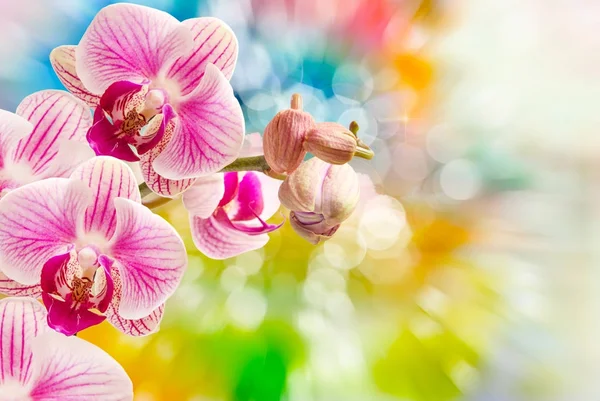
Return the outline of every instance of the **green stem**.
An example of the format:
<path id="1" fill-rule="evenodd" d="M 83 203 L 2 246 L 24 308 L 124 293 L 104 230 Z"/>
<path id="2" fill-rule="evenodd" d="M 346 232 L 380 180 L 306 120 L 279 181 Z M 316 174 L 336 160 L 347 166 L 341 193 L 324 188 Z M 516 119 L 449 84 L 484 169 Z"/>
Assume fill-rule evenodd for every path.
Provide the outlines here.
<path id="1" fill-rule="evenodd" d="M 271 169 L 263 156 L 256 156 L 250 157 L 238 158 L 232 163 L 223 168 L 220 172 L 243 171 L 258 171 L 265 172 Z"/>

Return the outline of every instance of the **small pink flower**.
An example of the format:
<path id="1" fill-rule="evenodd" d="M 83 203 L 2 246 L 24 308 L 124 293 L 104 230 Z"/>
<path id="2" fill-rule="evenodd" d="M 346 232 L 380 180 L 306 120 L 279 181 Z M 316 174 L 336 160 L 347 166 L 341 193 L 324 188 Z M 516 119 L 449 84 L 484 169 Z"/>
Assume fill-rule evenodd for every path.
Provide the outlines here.
<path id="1" fill-rule="evenodd" d="M 280 204 L 277 198 L 277 194 L 281 181 L 273 179 L 261 173 L 253 172 L 228 172 L 201 178 L 183 195 L 183 202 L 190 215 L 193 241 L 201 252 L 214 259 L 223 259 L 235 256 L 264 246 L 269 240 L 267 233 L 274 231 L 282 225 L 267 224 L 265 221 L 274 215 L 279 208 Z"/>
<path id="2" fill-rule="evenodd" d="M 279 191 L 279 198 L 282 204 L 291 211 L 290 216 L 291 225 L 297 233 L 310 242 L 316 244 L 333 236 L 338 229 L 341 223 L 351 215 L 355 209 L 359 200 L 360 191 L 359 180 L 352 167 L 346 164 L 340 165 L 332 165 L 315 157 L 302 163 L 299 168 L 286 178 Z"/>
<path id="3" fill-rule="evenodd" d="M 121 366 L 108 354 L 96 346 L 76 337 L 67 337 L 52 330 L 46 324 L 47 314 L 43 306 L 31 298 L 8 298 L 0 300 L 0 389 L 0 400 L 19 401 L 23 400 L 38 401 L 66 400 L 89 401 L 129 401 L 133 399 L 133 387 L 131 381 Z"/>
<path id="4" fill-rule="evenodd" d="M 203 254 L 215 259 L 223 259 L 236 256 L 249 251 L 261 248 L 269 241 L 268 233 L 278 229 L 283 223 L 278 225 L 268 224 L 264 222 L 275 214 L 280 206 L 277 194 L 282 182 L 257 172 L 230 172 L 216 174 L 198 179 L 195 184 L 183 196 L 183 203 L 189 213 L 193 242 Z M 240 157 L 249 157 L 261 155 L 263 151 L 261 135 L 256 132 L 245 136 Z"/>
<path id="5" fill-rule="evenodd" d="M 52 51 L 51 60 L 56 73 L 67 88 L 96 109 L 94 116 L 94 124 L 87 137 L 97 154 L 113 156 L 126 161 L 140 161 L 144 176 L 150 188 L 161 195 L 174 196 L 192 185 L 195 177 L 215 172 L 236 159 L 242 144 L 244 129 L 244 117 L 229 82 L 237 60 L 238 47 L 235 35 L 226 24 L 215 18 L 195 18 L 180 22 L 168 14 L 161 11 L 133 4 L 116 4 L 105 7 L 97 14 L 77 46 L 62 46 Z"/>
<path id="6" fill-rule="evenodd" d="M 154 214 L 140 203 L 140 195 L 133 172 L 125 163 L 111 157 L 95 157 L 79 166 L 68 178 L 52 178 L 26 185 L 7 194 L 0 202 L 0 270 L 10 279 L 24 286 L 41 286 L 43 300 L 48 309 L 48 324 L 56 330 L 70 335 L 106 319 L 123 332 L 132 335 L 144 335 L 155 331 L 162 316 L 164 302 L 176 289 L 188 261 L 183 243 L 176 231 L 162 218 Z"/>
<path id="7" fill-rule="evenodd" d="M 0 109 L 0 198 L 13 190 L 29 183 L 52 177 L 67 177 L 77 165 L 93 156 L 93 152 L 88 145 L 85 136 L 92 123 L 92 116 L 88 107 L 72 95 L 63 91 L 45 90 L 29 95 L 18 105 L 16 114 Z M 0 292 L 11 295 L 22 296 L 40 296 L 39 286 L 21 285 L 9 279 L 0 271 Z"/>

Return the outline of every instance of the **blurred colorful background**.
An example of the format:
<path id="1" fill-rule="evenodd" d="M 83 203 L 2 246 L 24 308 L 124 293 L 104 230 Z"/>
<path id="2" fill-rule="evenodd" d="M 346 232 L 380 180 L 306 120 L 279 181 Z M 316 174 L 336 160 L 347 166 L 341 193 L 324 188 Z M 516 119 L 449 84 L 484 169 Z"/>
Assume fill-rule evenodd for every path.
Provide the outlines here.
<path id="1" fill-rule="evenodd" d="M 80 334 L 107 351 L 123 365 L 135 383 L 136 401 L 413 401 L 600 400 L 599 370 L 600 254 L 594 240 L 600 238 L 598 177 L 600 68 L 600 3 L 594 0 L 156 0 L 134 2 L 165 10 L 181 20 L 197 16 L 215 16 L 227 21 L 238 37 L 241 51 L 232 84 L 245 113 L 248 132 L 260 132 L 278 110 L 286 107 L 293 92 L 302 93 L 306 109 L 319 121 L 359 122 L 359 135 L 377 153 L 373 161 L 352 161 L 363 180 L 361 205 L 333 239 L 315 248 L 295 235 L 289 226 L 272 234 L 267 247 L 226 261 L 213 261 L 196 252 L 190 238 L 186 211 L 176 201 L 157 210 L 182 232 L 190 253 L 190 264 L 179 291 L 169 300 L 160 333 L 144 338 L 125 337 L 105 323 Z M 0 108 L 13 111 L 22 98 L 37 90 L 62 87 L 48 63 L 49 50 L 61 44 L 76 44 L 97 11 L 112 2 L 93 0 L 22 0 L 0 2 Z"/>

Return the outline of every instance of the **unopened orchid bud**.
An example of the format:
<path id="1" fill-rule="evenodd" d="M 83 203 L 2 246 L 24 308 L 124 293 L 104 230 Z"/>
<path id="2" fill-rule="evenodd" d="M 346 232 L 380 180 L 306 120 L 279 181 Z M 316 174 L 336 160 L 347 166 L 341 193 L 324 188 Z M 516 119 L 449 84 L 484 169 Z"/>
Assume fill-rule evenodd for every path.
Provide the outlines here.
<path id="1" fill-rule="evenodd" d="M 306 150 L 322 160 L 332 164 L 340 165 L 349 162 L 353 157 L 357 148 L 357 137 L 350 131 L 342 125 L 337 123 L 326 122 L 316 124 L 316 126 L 307 133 L 304 144 Z"/>
<path id="2" fill-rule="evenodd" d="M 310 212 L 290 212 L 290 222 L 296 233 L 311 243 L 315 245 L 332 237 L 334 233 L 338 230 L 340 224 L 330 226 L 325 223 L 323 215 Z"/>
<path id="3" fill-rule="evenodd" d="M 299 168 L 286 178 L 279 191 L 279 199 L 284 206 L 292 211 L 290 218 L 293 227 L 299 235 L 314 243 L 327 239 L 333 235 L 341 223 L 349 217 L 355 209 L 359 199 L 359 183 L 357 175 L 349 165 L 332 165 L 317 158 L 313 158 L 301 164 Z"/>
<path id="4" fill-rule="evenodd" d="M 302 111 L 302 97 L 298 94 L 293 94 L 291 102 L 291 108 L 286 110 L 280 111 L 269 123 L 265 128 L 263 142 L 265 159 L 273 171 L 280 174 L 293 172 L 302 162 L 306 153 L 303 144 L 307 132 L 314 127 L 315 123 L 312 117 L 309 113 Z"/>

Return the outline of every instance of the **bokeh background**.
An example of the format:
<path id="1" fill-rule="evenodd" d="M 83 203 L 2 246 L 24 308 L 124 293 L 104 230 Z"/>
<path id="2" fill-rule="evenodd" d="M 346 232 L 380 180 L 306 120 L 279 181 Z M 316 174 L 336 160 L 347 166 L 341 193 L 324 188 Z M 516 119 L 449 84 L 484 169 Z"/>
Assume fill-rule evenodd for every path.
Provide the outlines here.
<path id="1" fill-rule="evenodd" d="M 376 151 L 374 160 L 352 162 L 363 175 L 362 200 L 357 211 L 331 241 L 317 247 L 304 243 L 288 226 L 274 233 L 266 248 L 224 261 L 212 261 L 195 251 L 189 236 L 187 215 L 179 203 L 170 204 L 157 211 L 170 220 L 187 240 L 190 265 L 177 294 L 169 301 L 160 332 L 146 338 L 127 338 L 105 323 L 81 334 L 107 351 L 123 365 L 135 383 L 136 401 L 434 401 L 457 400 L 484 401 L 591 401 L 600 399 L 598 376 L 600 360 L 600 253 L 596 244 L 600 236 L 599 144 L 600 52 L 600 3 L 595 0 L 151 0 L 136 2 L 165 10 L 181 20 L 203 15 L 220 17 L 234 29 L 240 44 L 240 56 L 232 84 L 246 115 L 248 132 L 261 132 L 273 115 L 288 104 L 291 93 L 302 93 L 306 109 L 319 121 L 360 122 L 360 137 Z M 0 0 L 0 108 L 13 111 L 24 96 L 41 89 L 62 88 L 47 62 L 50 49 L 61 44 L 76 44 L 96 12 L 111 2 L 94 0 Z"/>

